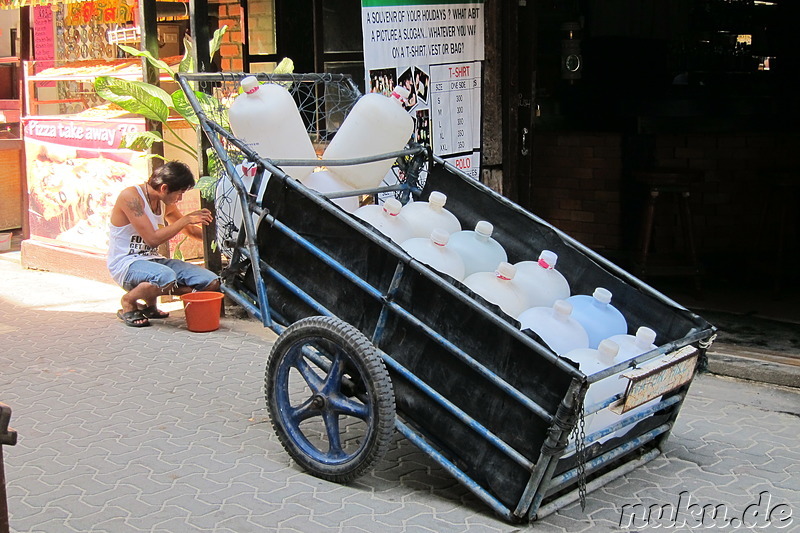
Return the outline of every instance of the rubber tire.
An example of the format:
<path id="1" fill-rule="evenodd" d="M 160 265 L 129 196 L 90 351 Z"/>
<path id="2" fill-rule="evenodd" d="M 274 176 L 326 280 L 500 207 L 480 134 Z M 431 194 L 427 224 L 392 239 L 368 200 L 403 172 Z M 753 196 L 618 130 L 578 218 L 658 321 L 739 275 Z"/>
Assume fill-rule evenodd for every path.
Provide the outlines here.
<path id="1" fill-rule="evenodd" d="M 276 341 L 271 351 L 265 373 L 265 396 L 272 424 L 281 444 L 290 456 L 302 467 L 314 476 L 337 483 L 348 483 L 372 468 L 386 453 L 393 437 L 395 420 L 395 399 L 390 377 L 377 350 L 363 334 L 351 325 L 334 317 L 315 316 L 300 320 L 285 330 Z M 359 449 L 343 458 L 337 457 L 329 450 L 325 453 L 305 439 L 297 423 L 292 420 L 288 413 L 290 407 L 282 396 L 288 390 L 288 373 L 292 367 L 292 359 L 298 356 L 299 349 L 315 339 L 331 342 L 339 349 L 347 364 L 350 377 L 346 389 L 355 384 L 365 399 L 364 404 L 368 410 L 367 429 Z M 335 386 L 336 392 L 341 392 L 344 379 L 339 379 Z M 330 375 L 327 371 L 323 381 L 327 382 Z M 325 423 L 326 431 L 331 432 L 330 427 Z M 345 396 L 355 391 L 344 391 Z M 308 401 L 315 397 L 312 393 Z"/>

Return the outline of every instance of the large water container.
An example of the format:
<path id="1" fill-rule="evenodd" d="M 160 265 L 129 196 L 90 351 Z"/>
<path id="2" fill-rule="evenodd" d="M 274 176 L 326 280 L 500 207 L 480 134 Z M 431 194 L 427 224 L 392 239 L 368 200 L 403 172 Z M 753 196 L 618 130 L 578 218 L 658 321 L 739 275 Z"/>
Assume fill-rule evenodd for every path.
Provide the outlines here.
<path id="1" fill-rule="evenodd" d="M 615 359 L 615 363 L 619 363 L 627 360 L 656 348 L 654 343 L 657 336 L 656 332 L 650 328 L 643 326 L 638 328 L 635 335 L 623 334 L 611 336 L 610 339 L 618 344 L 620 348 L 618 354 Z"/>
<path id="2" fill-rule="evenodd" d="M 400 215 L 411 228 L 415 237 L 422 238 L 428 238 L 434 229 L 440 229 L 452 234 L 461 231 L 461 226 L 457 218 L 450 212 L 444 208 L 448 196 L 438 191 L 432 191 L 427 202 L 416 201 L 406 204 L 401 211 Z"/>
<path id="3" fill-rule="evenodd" d="M 563 356 L 579 364 L 579 369 L 587 376 L 597 373 L 613 365 L 615 357 L 619 350 L 619 346 L 609 339 L 605 339 L 599 343 L 598 348 L 589 348 L 572 350 Z M 620 383 L 616 375 L 591 384 L 588 389 L 584 401 L 584 425 L 587 435 L 592 432 L 592 428 L 596 426 L 594 422 L 595 415 L 587 412 L 595 405 L 620 392 Z M 570 434 L 570 443 L 575 442 Z"/>
<path id="4" fill-rule="evenodd" d="M 562 356 L 579 364 L 579 368 L 585 375 L 590 376 L 606 369 L 614 364 L 615 358 L 619 351 L 619 345 L 610 339 L 604 339 L 597 348 L 583 348 L 570 351 Z M 596 387 L 606 380 L 602 380 L 591 385 L 589 390 L 598 390 L 602 387 Z M 587 400 L 584 405 L 591 405 Z"/>
<path id="5" fill-rule="evenodd" d="M 440 229 L 434 229 L 428 238 L 412 238 L 400 244 L 412 257 L 438 271 L 447 274 L 462 282 L 464 278 L 464 263 L 458 253 L 448 248 L 449 233 Z"/>
<path id="6" fill-rule="evenodd" d="M 627 334 L 612 336 L 609 340 L 618 344 L 619 350 L 614 360 L 614 365 L 628 360 L 656 348 L 654 342 L 656 338 L 656 332 L 646 327 L 639 327 L 635 336 Z M 592 422 L 591 431 L 597 431 L 621 420 L 647 409 L 661 399 L 658 398 L 628 411 L 620 416 L 607 408 L 597 413 Z M 618 393 L 624 393 L 628 383 L 627 379 L 619 379 L 616 375 L 602 381 L 607 381 L 615 386 L 607 396 Z M 624 435 L 634 427 L 629 425 L 601 439 L 601 442 Z"/>
<path id="7" fill-rule="evenodd" d="M 479 221 L 476 225 L 474 231 L 466 230 L 453 233 L 450 237 L 449 246 L 459 253 L 465 264 L 466 276 L 479 272 L 492 272 L 499 263 L 507 262 L 507 254 L 501 245 L 491 237 L 493 230 L 493 225 L 486 221 Z"/>
<path id="8" fill-rule="evenodd" d="M 477 272 L 467 276 L 464 281 L 465 285 L 488 301 L 498 305 L 505 313 L 514 318 L 518 317 L 521 312 L 525 310 L 525 301 L 519 296 L 519 289 L 513 281 L 516 271 L 514 266 L 506 262 L 500 262 L 495 272 Z"/>
<path id="9" fill-rule="evenodd" d="M 302 159 L 317 160 L 316 154 L 294 99 L 284 87 L 273 83 L 262 84 L 253 76 L 242 78 L 241 85 L 244 92 L 235 98 L 228 111 L 232 133 L 264 158 L 277 159 Z M 312 172 L 315 165 L 310 166 L 284 167 L 284 171 L 295 179 L 302 180 Z"/>
<path id="10" fill-rule="evenodd" d="M 627 334 L 627 322 L 620 311 L 611 305 L 612 293 L 605 288 L 597 287 L 592 296 L 584 295 L 573 295 L 566 300 L 574 306 L 572 316 L 585 328 L 589 337 L 589 348 L 597 348 L 602 340 L 620 334 Z"/>
<path id="11" fill-rule="evenodd" d="M 521 329 L 530 329 L 536 333 L 552 351 L 559 355 L 564 354 L 572 350 L 583 348 L 588 348 L 588 335 L 580 323 L 571 317 L 572 305 L 565 301 L 559 299 L 550 307 L 535 307 L 527 309 L 520 314 L 518 319 L 521 324 Z"/>
<path id="12" fill-rule="evenodd" d="M 325 170 L 321 170 L 312 173 L 305 177 L 301 182 L 307 187 L 322 193 L 347 192 L 355 190 L 351 186 L 343 182 L 330 172 Z M 352 213 L 359 209 L 359 200 L 358 196 L 350 196 L 330 200 L 347 212 Z"/>
<path id="13" fill-rule="evenodd" d="M 354 215 L 370 224 L 396 243 L 400 244 L 414 237 L 410 227 L 399 215 L 403 206 L 400 201 L 394 198 L 389 198 L 381 205 L 372 204 L 363 206 L 354 212 Z"/>
<path id="14" fill-rule="evenodd" d="M 233 251 L 232 246 L 227 243 L 236 240 L 243 221 L 241 205 L 238 194 L 232 182 L 226 172 L 217 182 L 215 190 L 215 203 L 217 240 L 223 253 L 230 257 Z M 245 190 L 249 193 L 258 168 L 255 163 L 245 162 L 235 166 L 235 170 L 245 186 Z M 269 173 L 265 172 L 256 200 L 261 200 L 269 178 Z M 257 221 L 258 216 L 253 213 L 253 221 Z"/>
<path id="15" fill-rule="evenodd" d="M 414 120 L 404 109 L 402 104 L 408 97 L 409 91 L 402 87 L 396 87 L 390 98 L 378 93 L 369 93 L 359 99 L 348 114 L 323 154 L 323 160 L 336 160 L 372 156 L 403 150 L 410 139 L 414 128 Z M 330 166 L 329 170 L 356 189 L 364 189 L 378 187 L 395 161 L 388 159 L 358 165 L 338 166 Z"/>
<path id="16" fill-rule="evenodd" d="M 558 258 L 557 254 L 549 250 L 543 250 L 540 254 L 538 261 L 523 261 L 516 264 L 517 272 L 517 282 L 523 290 L 529 307 L 551 307 L 555 301 L 561 299 L 566 300 L 570 295 L 570 287 L 563 275 L 555 268 Z"/>

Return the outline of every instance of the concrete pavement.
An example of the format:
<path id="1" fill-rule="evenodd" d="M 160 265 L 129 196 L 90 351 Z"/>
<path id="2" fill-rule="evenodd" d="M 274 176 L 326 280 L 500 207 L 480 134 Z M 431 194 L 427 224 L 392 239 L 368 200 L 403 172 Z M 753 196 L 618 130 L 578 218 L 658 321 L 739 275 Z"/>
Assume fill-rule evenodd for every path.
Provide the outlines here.
<path id="1" fill-rule="evenodd" d="M 800 531 L 800 448 L 800 391 L 705 375 L 696 378 L 662 456 L 588 495 L 585 513 L 576 503 L 529 526 L 507 525 L 408 441 L 397 436 L 387 456 L 372 472 L 346 487 L 305 475 L 283 451 L 270 425 L 263 398 L 263 368 L 275 335 L 252 321 L 224 318 L 219 331 L 203 334 L 187 332 L 180 310 L 151 328 L 129 329 L 114 317 L 121 289 L 71 276 L 20 269 L 16 252 L 0 256 L 0 400 L 13 408 L 12 425 L 19 433 L 18 445 L 4 449 L 12 532 L 154 531 L 273 532 L 379 532 L 637 531 L 658 525 L 654 519 L 632 514 L 643 506 L 726 505 L 728 523 L 716 522 L 729 530 L 746 514 L 763 508 L 774 512 L 766 530 Z"/>

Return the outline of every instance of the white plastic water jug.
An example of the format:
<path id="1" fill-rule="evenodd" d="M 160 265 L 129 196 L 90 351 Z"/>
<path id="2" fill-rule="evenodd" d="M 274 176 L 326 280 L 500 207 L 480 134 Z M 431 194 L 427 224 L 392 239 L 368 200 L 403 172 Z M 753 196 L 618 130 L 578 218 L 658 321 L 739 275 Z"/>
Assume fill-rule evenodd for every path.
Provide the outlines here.
<path id="1" fill-rule="evenodd" d="M 584 295 L 573 295 L 566 300 L 574 306 L 572 316 L 585 328 L 589 337 L 589 348 L 597 348 L 602 340 L 613 336 L 627 333 L 627 322 L 620 311 L 611 305 L 612 293 L 605 288 L 597 287 L 592 296 Z"/>
<path id="2" fill-rule="evenodd" d="M 432 191 L 427 201 L 414 201 L 403 206 L 400 215 L 411 228 L 415 237 L 422 238 L 428 238 L 434 229 L 440 229 L 450 234 L 461 231 L 461 226 L 457 218 L 450 212 L 444 208 L 448 196 L 438 191 Z"/>
<path id="3" fill-rule="evenodd" d="M 518 319 L 521 324 L 521 329 L 530 329 L 536 333 L 552 351 L 559 355 L 581 348 L 588 348 L 588 335 L 582 326 L 570 316 L 572 312 L 572 306 L 564 300 L 559 299 L 550 307 L 535 307 L 527 309 L 520 314 Z"/>
<path id="4" fill-rule="evenodd" d="M 346 117 L 323 154 L 323 160 L 336 160 L 372 156 L 402 150 L 410 140 L 414 127 L 414 120 L 404 109 L 402 104 L 408 97 L 409 91 L 402 87 L 395 87 L 391 97 L 378 93 L 369 93 L 359 99 Z M 356 189 L 364 189 L 378 187 L 394 162 L 393 158 L 358 165 L 338 166 L 330 166 L 329 170 Z"/>
<path id="5" fill-rule="evenodd" d="M 465 285 L 488 301 L 498 305 L 505 313 L 514 318 L 518 317 L 521 312 L 525 310 L 525 301 L 519 296 L 519 289 L 513 281 L 516 271 L 514 266 L 506 262 L 499 262 L 495 272 L 477 272 L 467 276 L 464 280 Z"/>
<path id="6" fill-rule="evenodd" d="M 412 257 L 438 271 L 447 274 L 461 282 L 464 278 L 464 263 L 458 253 L 448 248 L 449 235 L 446 231 L 439 229 L 434 229 L 429 238 L 412 238 L 400 244 Z"/>
<path id="7" fill-rule="evenodd" d="M 540 253 L 538 261 L 523 261 L 516 264 L 517 272 L 517 283 L 523 288 L 528 307 L 551 307 L 557 299 L 567 299 L 570 295 L 570 288 L 568 282 L 560 272 L 555 269 L 558 258 L 557 254 L 549 250 L 545 250 Z"/>
<path id="8" fill-rule="evenodd" d="M 626 334 L 612 336 L 609 340 L 618 344 L 619 350 L 614 360 L 614 365 L 628 360 L 656 348 L 654 342 L 656 338 L 656 332 L 649 328 L 643 326 L 638 329 L 635 336 Z M 630 416 L 647 409 L 660 400 L 658 397 L 619 416 L 608 408 L 596 413 L 590 431 L 597 431 Z M 625 392 L 628 381 L 614 376 L 606 379 L 617 388 L 607 395 Z M 634 425 L 630 425 L 620 429 L 601 439 L 600 442 L 625 435 Z"/>
<path id="9" fill-rule="evenodd" d="M 242 93 L 235 98 L 228 111 L 231 129 L 235 136 L 241 139 L 263 158 L 278 159 L 302 159 L 317 160 L 316 154 L 294 99 L 286 89 L 280 85 L 270 83 L 262 84 L 253 76 L 247 76 L 241 80 Z M 310 166 L 284 167 L 284 171 L 295 179 L 302 180 L 312 172 L 315 165 Z"/>
<path id="10" fill-rule="evenodd" d="M 330 172 L 325 170 L 321 170 L 310 174 L 301 181 L 305 186 L 321 193 L 329 193 L 349 191 L 355 190 L 351 186 L 343 182 Z M 348 213 L 354 213 L 359 207 L 359 200 L 358 196 L 350 196 L 346 197 L 330 200 Z"/>
<path id="11" fill-rule="evenodd" d="M 491 236 L 493 232 L 493 225 L 486 221 L 479 221 L 476 225 L 474 231 L 466 230 L 453 233 L 450 237 L 449 246 L 459 253 L 465 264 L 466 276 L 479 272 L 492 272 L 498 264 L 507 262 L 507 255 L 503 247 L 495 240 Z"/>
<path id="12" fill-rule="evenodd" d="M 590 376 L 606 369 L 614 364 L 615 358 L 619 351 L 619 345 L 610 339 L 604 339 L 597 348 L 586 348 L 576 349 L 566 353 L 562 356 L 579 364 L 579 368 L 585 375 Z M 601 387 L 594 387 L 606 380 L 602 380 L 592 384 L 588 390 L 597 390 Z M 591 405 L 587 400 L 584 405 Z"/>
<path id="13" fill-rule="evenodd" d="M 233 250 L 226 242 L 236 240 L 243 221 L 241 205 L 238 194 L 231 180 L 226 173 L 217 182 L 215 190 L 215 204 L 217 241 L 220 246 L 220 250 L 226 255 L 230 257 Z M 249 193 L 257 170 L 256 163 L 244 162 L 235 166 L 235 170 L 245 186 L 245 190 Z M 265 172 L 256 200 L 260 200 L 266 187 L 270 174 Z M 257 221 L 258 217 L 254 212 L 252 220 Z"/>
<path id="14" fill-rule="evenodd" d="M 567 353 L 563 356 L 579 364 L 579 369 L 587 376 L 597 373 L 613 365 L 614 359 L 620 347 L 612 340 L 604 339 L 597 348 L 576 349 Z M 584 401 L 584 424 L 588 436 L 596 425 L 594 421 L 595 415 L 587 412 L 595 405 L 611 397 L 620 392 L 621 382 L 616 375 L 591 384 L 588 389 Z M 570 434 L 570 443 L 574 442 Z M 597 426 L 597 430 L 602 429 Z"/>
<path id="15" fill-rule="evenodd" d="M 624 334 L 611 336 L 610 339 L 618 344 L 620 348 L 618 354 L 615 359 L 615 363 L 619 363 L 627 360 L 656 348 L 654 343 L 657 336 L 656 332 L 650 328 L 643 326 L 638 328 L 635 335 Z"/>
<path id="16" fill-rule="evenodd" d="M 414 237 L 410 227 L 407 224 L 399 215 L 402 208 L 400 201 L 394 198 L 389 198 L 381 205 L 372 204 L 363 206 L 357 209 L 353 214 L 357 217 L 365 221 L 370 224 L 396 243 L 400 244 Z"/>

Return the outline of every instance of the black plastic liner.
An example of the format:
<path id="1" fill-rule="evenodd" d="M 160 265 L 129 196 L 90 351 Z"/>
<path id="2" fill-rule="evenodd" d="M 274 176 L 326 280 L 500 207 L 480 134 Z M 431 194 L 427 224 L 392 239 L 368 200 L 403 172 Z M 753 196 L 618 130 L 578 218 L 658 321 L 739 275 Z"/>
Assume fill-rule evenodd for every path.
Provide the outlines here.
<path id="1" fill-rule="evenodd" d="M 405 264 L 405 274 L 392 300 L 536 403 L 554 416 L 575 374 L 554 362 L 552 353 L 497 325 L 496 315 L 515 327 L 519 324 L 476 296 L 473 300 L 487 307 L 466 302 L 464 296 L 475 297 L 462 284 L 422 267 L 375 230 L 326 201 L 322 207 L 309 194 L 277 179 L 270 179 L 263 204 L 272 216 L 383 294 L 387 293 L 399 262 Z M 393 311 L 375 339 L 383 302 L 330 267 L 277 228 L 265 222 L 260 225 L 257 238 L 262 261 L 275 269 L 333 314 L 355 326 L 369 338 L 374 338 L 377 346 L 532 462 L 538 462 L 549 424 L 478 373 L 412 322 Z M 558 268 L 571 284 L 573 294 L 589 294 L 600 285 L 614 294 L 613 304 L 625 314 L 631 333 L 644 324 L 659 332 L 657 343 L 680 339 L 711 326 L 693 313 L 664 302 L 646 286 L 633 284 L 598 264 L 592 254 L 573 245 L 561 233 L 472 180 L 435 164 L 430 170 L 422 197 L 437 189 L 448 195 L 447 208 L 458 217 L 464 229 L 473 229 L 478 220 L 489 220 L 495 227 L 494 237 L 507 249 L 510 262 L 536 259 L 543 248 L 559 254 Z M 399 415 L 425 436 L 469 476 L 511 509 L 516 506 L 531 474 L 403 378 L 392 371 Z M 269 304 L 287 323 L 320 313 L 291 292 L 265 275 Z M 255 293 L 253 278 L 245 281 Z"/>

